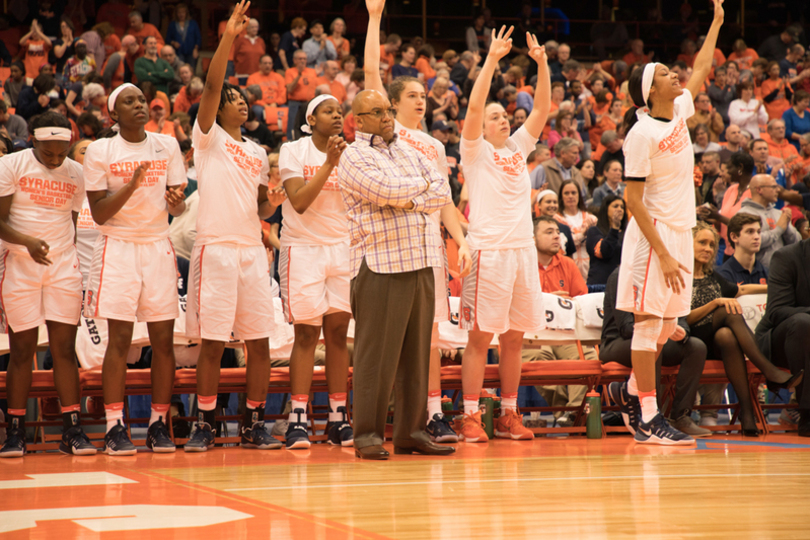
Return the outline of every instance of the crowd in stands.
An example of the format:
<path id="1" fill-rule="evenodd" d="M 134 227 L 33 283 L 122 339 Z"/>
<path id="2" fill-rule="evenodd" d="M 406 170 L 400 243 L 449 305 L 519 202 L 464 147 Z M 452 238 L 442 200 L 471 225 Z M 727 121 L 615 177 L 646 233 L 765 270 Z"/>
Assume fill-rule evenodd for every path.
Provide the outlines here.
<path id="1" fill-rule="evenodd" d="M 715 50 L 714 70 L 694 99 L 696 113 L 688 122 L 695 158 L 694 178 L 699 224 L 696 230 L 693 311 L 680 322 L 688 337 L 664 348 L 663 366 L 682 364 L 676 391 L 674 421 L 689 415 L 705 358 L 722 358 L 739 399 L 746 400 L 745 356 L 776 381 L 776 366 L 788 367 L 791 349 L 775 337 L 787 319 L 768 313 L 774 336 L 767 344 L 743 325 L 737 296 L 768 291 L 769 271 L 786 249 L 810 237 L 810 57 L 803 28 L 793 23 L 757 45 L 737 38 L 730 49 Z M 569 45 L 552 40 L 545 42 L 552 82 L 551 110 L 542 136 L 525 162 L 532 180 L 532 205 L 543 292 L 569 297 L 606 290 L 602 359 L 628 363 L 633 316 L 612 309 L 624 233 L 629 218 L 624 200 L 623 114 L 633 105 L 626 86 L 631 72 L 654 56 L 643 43 L 609 27 L 595 29 L 600 61 L 578 59 Z M 31 147 L 28 123 L 43 111 L 58 111 L 70 120 L 74 143 L 106 137 L 112 127 L 106 96 L 125 81 L 136 84 L 148 98 L 150 118 L 145 130 L 175 136 L 189 166 L 189 195 L 195 190 L 191 135 L 206 81 L 206 60 L 197 12 L 182 3 L 156 11 L 144 2 L 144 9 L 131 11 L 123 2 L 110 1 L 79 25 L 72 15 L 51 10 L 28 14 L 21 38 L 4 63 L 0 107 L 0 156 Z M 251 110 L 241 132 L 271 155 L 271 185 L 278 185 L 278 153 L 281 145 L 299 138 L 307 103 L 325 92 L 336 97 L 345 112 L 343 137 L 350 143 L 355 139 L 352 99 L 364 86 L 362 36 L 349 36 L 344 19 L 308 20 L 296 16 L 282 33 L 263 33 L 260 20 L 252 19 L 231 49 L 227 76 L 242 88 Z M 470 218 L 459 145 L 468 101 L 490 43 L 492 21 L 482 14 L 473 19 L 464 36 L 466 50 L 440 50 L 419 37 L 381 35 L 380 74 L 386 89 L 398 76 L 416 77 L 428 91 L 423 129 L 445 145 L 453 199 L 464 218 Z M 514 133 L 525 121 L 535 102 L 536 66 L 528 58 L 518 29 L 513 50 L 495 73 L 488 98 L 505 106 Z M 662 59 L 686 86 L 700 42 L 687 38 L 678 57 Z M 584 392 L 557 389 L 543 391 L 550 405 L 577 403 Z M 265 246 L 278 248 L 281 208 L 265 227 Z M 540 22 L 529 3 L 524 4 L 522 27 Z M 720 403 L 718 388 L 700 388 L 704 403 Z M 564 358 L 572 352 L 548 350 L 529 360 Z M 750 429 L 752 404 L 743 402 L 744 427 Z M 684 420 L 675 426 L 691 434 L 705 434 Z M 451 271 L 450 290 L 458 297 L 461 281 Z M 185 219 L 186 235 L 192 234 L 193 220 Z M 810 325 L 805 319 L 789 323 L 800 328 Z M 704 424 L 715 421 L 708 412 Z"/>

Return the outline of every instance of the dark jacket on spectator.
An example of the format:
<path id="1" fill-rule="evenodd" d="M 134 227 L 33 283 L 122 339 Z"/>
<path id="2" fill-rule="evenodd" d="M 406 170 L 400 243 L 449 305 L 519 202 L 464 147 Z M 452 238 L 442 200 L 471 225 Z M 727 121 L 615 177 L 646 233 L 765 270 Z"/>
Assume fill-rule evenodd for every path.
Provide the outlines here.
<path id="1" fill-rule="evenodd" d="M 623 239 L 623 233 L 616 229 L 611 228 L 606 236 L 597 226 L 588 229 L 586 237 L 586 248 L 590 258 L 590 265 L 587 280 L 587 285 L 601 285 L 606 284 L 609 276 L 620 265 Z"/>
<path id="2" fill-rule="evenodd" d="M 25 86 L 19 93 L 15 114 L 20 116 L 27 120 L 38 114 L 46 111 L 48 107 L 42 107 L 38 101 L 38 95 L 31 86 Z"/>

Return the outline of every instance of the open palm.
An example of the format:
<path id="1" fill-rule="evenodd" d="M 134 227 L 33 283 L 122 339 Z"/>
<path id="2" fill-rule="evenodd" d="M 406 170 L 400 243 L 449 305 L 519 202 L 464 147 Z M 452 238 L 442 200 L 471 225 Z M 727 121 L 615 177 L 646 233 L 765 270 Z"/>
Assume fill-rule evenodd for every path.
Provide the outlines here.
<path id="1" fill-rule="evenodd" d="M 489 52 L 489 56 L 492 56 L 499 60 L 505 56 L 511 51 L 512 45 L 512 41 L 510 37 L 514 29 L 511 25 L 507 31 L 506 26 L 503 25 L 496 36 L 495 29 L 492 30 L 492 38 Z"/>

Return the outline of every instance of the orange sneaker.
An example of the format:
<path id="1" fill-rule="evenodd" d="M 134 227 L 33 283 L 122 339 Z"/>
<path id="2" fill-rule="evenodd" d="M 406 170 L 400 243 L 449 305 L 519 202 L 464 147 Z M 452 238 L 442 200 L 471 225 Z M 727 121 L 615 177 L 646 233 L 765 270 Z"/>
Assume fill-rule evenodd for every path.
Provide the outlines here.
<path id="1" fill-rule="evenodd" d="M 502 413 L 500 417 L 496 419 L 494 430 L 496 437 L 514 440 L 534 440 L 534 434 L 522 424 L 522 416 L 518 414 L 515 410 L 505 409 Z"/>
<path id="2" fill-rule="evenodd" d="M 459 440 L 463 440 L 472 443 L 479 442 L 483 443 L 489 440 L 487 435 L 483 428 L 480 411 L 471 415 L 465 414 L 461 419 L 456 421 L 455 430 L 459 436 Z"/>

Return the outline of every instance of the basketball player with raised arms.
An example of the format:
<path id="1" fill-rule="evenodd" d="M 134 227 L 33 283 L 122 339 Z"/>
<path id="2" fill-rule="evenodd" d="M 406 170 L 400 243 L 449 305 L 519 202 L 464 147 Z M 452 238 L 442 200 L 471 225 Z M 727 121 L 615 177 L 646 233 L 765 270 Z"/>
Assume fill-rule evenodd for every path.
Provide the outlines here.
<path id="1" fill-rule="evenodd" d="M 65 117 L 54 112 L 46 112 L 33 118 L 30 125 L 34 147 L 4 157 L 0 162 L 0 322 L 3 332 L 9 334 L 10 356 L 7 379 L 9 423 L 6 439 L 0 451 L 0 458 L 22 457 L 26 451 L 24 423 L 28 396 L 32 380 L 32 359 L 36 353 L 39 326 L 47 324 L 50 349 L 54 363 L 54 380 L 60 400 L 64 429 L 59 449 L 64 453 L 79 455 L 95 454 L 96 450 L 82 430 L 79 420 L 80 406 L 79 376 L 74 354 L 75 339 L 82 303 L 82 281 L 75 244 L 75 225 L 84 197 L 84 184 L 80 165 L 66 157 L 70 146 L 71 126 Z"/>
<path id="2" fill-rule="evenodd" d="M 340 134 L 343 129 L 343 118 L 340 103 L 330 94 L 322 94 L 309 101 L 302 132 L 312 135 L 281 146 L 279 160 L 280 174 L 287 196 L 282 206 L 284 225 L 282 230 L 279 267 L 280 285 L 286 321 L 294 325 L 295 339 L 290 360 L 292 408 L 285 438 L 286 449 L 309 448 L 306 414 L 312 378 L 315 351 L 322 329 L 326 348 L 326 373 L 329 396 L 328 443 L 339 446 L 353 446 L 353 433 L 346 410 L 349 357 L 347 346 L 347 331 L 351 319 L 349 237 L 347 216 L 337 180 L 337 166 L 346 144 Z"/>
<path id="3" fill-rule="evenodd" d="M 283 193 L 273 193 L 273 203 L 268 199 L 269 162 L 266 153 L 258 144 L 242 138 L 241 127 L 248 117 L 248 105 L 239 88 L 224 82 L 229 51 L 233 42 L 248 25 L 247 11 L 251 2 L 241 1 L 234 9 L 211 63 L 192 135 L 198 174 L 199 210 L 196 224 L 197 234 L 191 260 L 187 310 L 187 334 L 202 337 L 197 373 L 198 422 L 184 450 L 188 452 L 204 452 L 214 444 L 215 436 L 213 429 L 221 359 L 226 343 L 233 337 L 245 342 L 247 353 L 247 404 L 241 428 L 241 445 L 246 448 L 273 449 L 281 448 L 281 442 L 270 436 L 264 426 L 264 412 L 270 373 L 269 337 L 275 325 L 271 278 L 265 249 L 262 243 L 261 220 L 271 216 L 283 199 Z"/>
<path id="4" fill-rule="evenodd" d="M 94 249 L 84 307 L 85 318 L 107 319 L 109 339 L 103 362 L 103 389 L 107 426 L 105 442 L 107 455 L 133 455 L 136 451 L 123 424 L 123 402 L 125 395 L 126 361 L 136 321 L 146 322 L 153 354 L 151 367 L 152 403 L 146 446 L 155 452 L 175 452 L 175 446 L 170 437 L 166 423 L 176 367 L 173 346 L 174 321 L 179 315 L 178 305 L 176 256 L 169 238 L 169 214 L 176 216 L 185 212 L 184 189 L 187 181 L 182 155 L 175 137 L 146 132 L 143 128 L 149 119 L 148 104 L 144 95 L 135 85 L 125 83 L 115 89 L 108 98 L 108 110 L 119 131 L 115 137 L 95 141 L 86 148 L 83 170 L 90 211 L 101 232 Z"/>
<path id="5" fill-rule="evenodd" d="M 512 43 L 510 37 L 513 29 L 504 27 L 497 34 L 493 28 L 490 49 L 471 93 L 467 115 L 463 128 L 460 151 L 469 197 L 470 213 L 467 239 L 472 251 L 472 272 L 463 282 L 460 319 L 461 326 L 469 331 L 468 346 L 463 356 L 462 371 L 464 414 L 460 423 L 460 437 L 469 442 L 484 442 L 489 439 L 482 428 L 478 402 L 483 383 L 487 352 L 494 334 L 499 334 L 500 353 L 499 372 L 502 385 L 502 413 L 495 426 L 495 437 L 516 440 L 533 440 L 533 433 L 522 425 L 522 417 L 517 410 L 517 395 L 521 374 L 523 333 L 537 331 L 545 327 L 545 316 L 531 216 L 531 187 L 526 162 L 542 132 L 550 107 L 550 75 L 545 50 L 531 33 L 526 35 L 530 56 L 538 65 L 537 83 L 533 108 L 524 125 L 511 136 L 507 111 L 497 102 L 486 103 L 494 71 L 501 59 L 511 51 Z"/>
<path id="6" fill-rule="evenodd" d="M 649 63 L 635 70 L 628 81 L 628 89 L 635 105 L 625 114 L 625 173 L 628 181 L 625 195 L 628 210 L 633 216 L 625 234 L 620 269 L 616 308 L 634 313 L 635 321 L 631 349 L 633 370 L 628 383 L 613 383 L 609 388 L 612 398 L 620 404 L 625 421 L 639 443 L 666 445 L 692 445 L 694 439 L 669 425 L 657 407 L 655 361 L 668 339 L 682 340 L 685 332 L 676 324 L 677 318 L 689 314 L 691 305 L 693 254 L 692 228 L 696 225 L 693 172 L 694 156 L 686 122 L 695 112 L 693 101 L 710 72 L 718 34 L 723 22 L 723 0 L 713 0 L 714 10 L 713 21 L 703 46 L 696 57 L 692 75 L 685 88 L 680 85 L 678 75 L 660 63 Z"/>
<path id="7" fill-rule="evenodd" d="M 424 83 L 413 77 L 402 76 L 397 78 L 389 85 L 388 94 L 392 105 L 396 110 L 395 133 L 398 138 L 425 156 L 436 170 L 449 182 L 447 160 L 444 145 L 420 128 L 425 115 L 427 102 Z M 446 253 L 443 267 L 434 269 L 436 299 L 428 381 L 428 424 L 425 430 L 434 442 L 457 442 L 459 438 L 441 411 L 441 355 L 436 341 L 438 337 L 438 323 L 450 320 Z M 379 31 L 385 0 L 366 0 L 370 18 L 365 49 L 365 88 L 382 92 L 384 88 L 379 72 L 380 54 Z M 443 224 L 459 247 L 458 251 L 461 278 L 469 274 L 471 263 L 469 249 L 455 207 L 451 202 L 439 212 L 431 213 L 437 235 L 436 241 L 443 245 L 439 226 Z"/>

